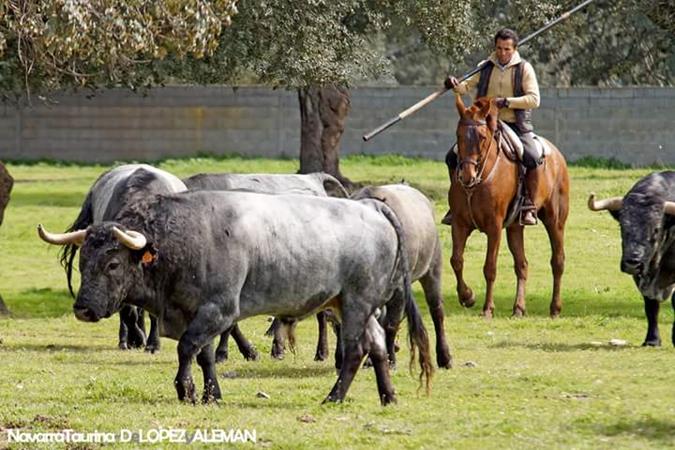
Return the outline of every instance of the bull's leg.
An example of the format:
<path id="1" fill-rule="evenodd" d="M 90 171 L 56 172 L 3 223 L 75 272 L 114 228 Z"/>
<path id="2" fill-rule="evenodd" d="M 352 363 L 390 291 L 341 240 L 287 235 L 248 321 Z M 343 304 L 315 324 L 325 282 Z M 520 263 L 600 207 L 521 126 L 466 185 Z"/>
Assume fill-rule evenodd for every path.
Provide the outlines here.
<path id="1" fill-rule="evenodd" d="M 368 352 L 370 356 L 376 376 L 379 397 L 382 405 L 386 405 L 396 402 L 395 392 L 391 380 L 387 358 L 387 350 L 385 347 L 385 332 L 375 318 L 372 315 L 369 319 L 365 334 L 365 348 Z"/>
<path id="2" fill-rule="evenodd" d="M 651 299 L 644 297 L 644 307 L 648 325 L 647 334 L 642 346 L 661 346 L 661 340 L 658 327 L 658 316 L 660 304 L 657 300 Z"/>
<path id="3" fill-rule="evenodd" d="M 215 361 L 212 354 L 212 339 L 233 325 L 236 317 L 234 313 L 225 313 L 218 305 L 235 303 L 219 301 L 215 302 L 210 302 L 200 306 L 195 316 L 180 339 L 177 348 L 179 366 L 174 383 L 179 400 L 196 403 L 195 387 L 191 372 L 192 359 L 208 345 L 208 354 L 204 354 L 201 358 L 204 364 L 200 363 L 203 371 L 205 367 L 204 378 L 209 381 L 205 385 L 204 398 L 214 397 L 221 394 L 215 374 Z"/>
<path id="4" fill-rule="evenodd" d="M 497 260 L 501 237 L 501 220 L 497 220 L 492 228 L 487 230 L 488 243 L 485 263 L 483 269 L 484 276 L 486 281 L 486 295 L 482 313 L 487 318 L 492 318 L 494 313 L 494 283 L 496 278 Z"/>
<path id="5" fill-rule="evenodd" d="M 243 334 L 237 324 L 235 324 L 230 331 L 231 334 L 234 340 L 237 345 L 240 352 L 246 360 L 250 361 L 254 361 L 258 359 L 258 353 L 253 345 Z"/>
<path id="6" fill-rule="evenodd" d="M 285 338 L 283 332 L 284 334 L 284 327 L 280 319 L 274 318 L 271 326 L 266 334 L 267 334 L 271 331 L 274 337 L 273 338 L 271 352 L 271 356 L 276 359 L 283 359 L 284 357 Z"/>
<path id="7" fill-rule="evenodd" d="M 138 311 L 135 306 L 127 305 L 123 305 L 120 312 L 119 348 L 123 349 L 132 348 L 138 348 L 144 346 L 146 341 L 145 333 L 138 326 Z"/>
<path id="8" fill-rule="evenodd" d="M 215 353 L 215 359 L 216 363 L 224 362 L 228 359 L 229 355 L 228 348 L 228 343 L 231 329 L 229 329 L 221 333 L 219 341 Z"/>
<path id="9" fill-rule="evenodd" d="M 324 402 L 342 402 L 367 352 L 365 345 L 365 329 L 372 313 L 371 311 L 365 311 L 364 307 L 355 302 L 352 304 L 345 299 L 349 298 L 345 295 L 342 296 L 342 317 L 341 338 L 343 354 L 343 360 L 337 381 L 324 401 Z"/>
<path id="10" fill-rule="evenodd" d="M 125 320 L 123 316 L 123 307 L 119 314 L 119 320 L 118 343 L 118 349 L 125 350 L 129 349 L 128 342 L 128 328 L 125 323 Z"/>
<path id="11" fill-rule="evenodd" d="M 136 308 L 137 312 L 137 320 L 136 322 L 138 329 L 142 331 L 144 335 L 146 334 L 145 321 L 145 311 L 142 307 L 138 307 Z"/>
<path id="12" fill-rule="evenodd" d="M 428 272 L 419 280 L 422 286 L 435 329 L 436 341 L 436 349 L 437 363 L 439 368 L 452 368 L 452 358 L 450 353 L 449 346 L 446 340 L 444 329 L 444 319 L 443 302 L 441 286 L 442 266 L 442 257 L 439 243 L 436 247 L 435 253 L 432 264 Z"/>
<path id="13" fill-rule="evenodd" d="M 451 262 L 457 281 L 457 292 L 460 304 L 465 307 L 472 307 L 475 303 L 475 296 L 471 289 L 465 282 L 463 278 L 463 265 L 464 261 L 463 256 L 466 242 L 472 230 L 464 225 L 456 222 L 452 228 L 453 254 L 452 252 Z"/>
<path id="14" fill-rule="evenodd" d="M 146 352 L 154 353 L 160 350 L 161 344 L 159 334 L 159 324 L 158 319 L 154 316 L 150 314 L 150 332 L 145 349 Z"/>
<path id="15" fill-rule="evenodd" d="M 554 215 L 545 209 L 544 223 L 550 240 L 552 254 L 550 262 L 553 276 L 553 286 L 552 297 L 550 307 L 550 315 L 553 319 L 561 313 L 562 306 L 561 291 L 561 282 L 565 264 L 564 241 L 564 229 L 566 213 Z"/>
<path id="16" fill-rule="evenodd" d="M 316 351 L 314 359 L 316 361 L 323 361 L 327 359 L 328 355 L 327 328 L 327 323 L 326 314 L 324 311 L 320 311 L 316 316 L 318 324 L 318 330 L 319 334 L 318 338 Z"/>
<path id="17" fill-rule="evenodd" d="M 507 240 L 510 251 L 513 257 L 514 265 L 514 269 L 517 279 L 516 297 L 514 302 L 513 313 L 513 317 L 523 317 L 526 313 L 526 303 L 525 299 L 526 285 L 528 274 L 528 262 L 525 254 L 523 234 L 524 227 L 517 223 L 507 227 Z"/>
<path id="18" fill-rule="evenodd" d="M 217 376 L 215 366 L 215 361 L 213 347 L 212 343 L 205 345 L 198 354 L 196 359 L 203 372 L 204 388 L 202 399 L 202 403 L 209 403 L 222 398 L 219 386 L 217 380 Z"/>
<path id="19" fill-rule="evenodd" d="M 339 371 L 341 370 L 343 361 L 343 351 L 341 333 L 341 326 L 338 322 L 333 322 L 333 329 L 336 336 L 335 361 L 335 369 Z"/>
<path id="20" fill-rule="evenodd" d="M 400 325 L 401 320 L 403 319 L 405 303 L 405 299 L 401 290 L 397 289 L 392 298 L 387 304 L 380 322 L 384 328 L 386 349 L 388 357 L 388 361 L 391 368 L 396 368 L 396 338 Z M 371 356 L 371 364 L 376 364 Z"/>

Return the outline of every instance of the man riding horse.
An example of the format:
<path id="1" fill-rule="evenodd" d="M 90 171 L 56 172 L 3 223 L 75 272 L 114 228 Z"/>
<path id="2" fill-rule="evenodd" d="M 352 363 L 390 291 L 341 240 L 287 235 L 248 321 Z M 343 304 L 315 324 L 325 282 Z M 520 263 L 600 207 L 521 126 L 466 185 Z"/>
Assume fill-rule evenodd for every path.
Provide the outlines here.
<path id="1" fill-rule="evenodd" d="M 499 112 L 498 117 L 516 132 L 522 142 L 524 151 L 522 162 L 526 170 L 524 200 L 522 205 L 520 222 L 524 225 L 533 225 L 537 223 L 535 206 L 531 194 L 537 191 L 537 178 L 536 169 L 541 162 L 533 137 L 533 128 L 531 120 L 531 110 L 539 107 L 540 100 L 538 84 L 534 70 L 530 63 L 521 58 L 517 50 L 518 36 L 513 30 L 505 28 L 498 31 L 494 38 L 495 50 L 482 70 L 462 83 L 452 76 L 445 79 L 445 86 L 459 94 L 464 94 L 476 88 L 476 97 L 495 97 Z M 445 157 L 451 176 L 457 165 L 457 156 L 453 146 Z M 442 220 L 443 224 L 452 225 L 452 210 L 448 212 Z"/>

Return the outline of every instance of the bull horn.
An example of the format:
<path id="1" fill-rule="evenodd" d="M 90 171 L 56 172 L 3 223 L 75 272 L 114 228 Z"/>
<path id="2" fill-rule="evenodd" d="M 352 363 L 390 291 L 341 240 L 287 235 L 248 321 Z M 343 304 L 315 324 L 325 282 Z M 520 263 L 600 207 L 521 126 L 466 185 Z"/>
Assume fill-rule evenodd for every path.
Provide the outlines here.
<path id="1" fill-rule="evenodd" d="M 66 233 L 51 233 L 45 230 L 42 224 L 38 224 L 37 229 L 39 235 L 41 239 L 48 243 L 56 245 L 62 245 L 73 244 L 79 246 L 83 245 L 87 230 L 79 230 Z"/>
<path id="2" fill-rule="evenodd" d="M 675 202 L 667 201 L 666 201 L 664 205 L 665 209 L 665 213 L 671 215 L 675 215 Z"/>
<path id="3" fill-rule="evenodd" d="M 593 211 L 598 211 L 605 210 L 616 211 L 622 208 L 623 203 L 623 199 L 620 197 L 614 197 L 602 200 L 595 200 L 595 193 L 591 193 L 588 200 L 588 208 Z"/>
<path id="4" fill-rule="evenodd" d="M 145 247 L 147 243 L 146 237 L 142 234 L 138 232 L 130 230 L 126 232 L 122 231 L 116 227 L 114 225 L 112 229 L 113 233 L 120 243 L 133 250 L 139 250 Z"/>

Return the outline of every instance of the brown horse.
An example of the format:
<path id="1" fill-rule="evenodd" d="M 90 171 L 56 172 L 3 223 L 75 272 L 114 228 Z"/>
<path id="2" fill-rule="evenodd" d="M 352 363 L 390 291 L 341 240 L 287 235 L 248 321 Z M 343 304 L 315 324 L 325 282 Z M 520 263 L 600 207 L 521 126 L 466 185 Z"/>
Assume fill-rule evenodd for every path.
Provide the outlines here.
<path id="1" fill-rule="evenodd" d="M 483 271 L 486 281 L 486 297 L 482 314 L 491 318 L 494 312 L 493 288 L 496 275 L 496 265 L 502 230 L 506 225 L 508 245 L 514 259 L 515 272 L 517 276 L 517 289 L 513 312 L 514 317 L 525 315 L 525 287 L 528 271 L 528 265 L 524 250 L 523 227 L 517 219 L 511 224 L 506 224 L 509 207 L 518 195 L 519 162 L 510 160 L 501 148 L 499 133 L 497 129 L 497 107 L 494 99 L 480 98 L 470 107 L 466 108 L 460 96 L 456 96 L 456 104 L 460 118 L 457 129 L 458 160 L 459 164 L 453 175 L 448 197 L 450 209 L 453 213 L 452 224 L 453 251 L 451 263 L 457 279 L 457 290 L 460 303 L 470 308 L 475 302 L 475 296 L 463 278 L 463 255 L 467 239 L 475 228 L 488 235 L 488 247 Z M 568 215 L 569 199 L 569 180 L 565 159 L 557 148 L 547 141 L 552 151 L 537 169 L 537 188 L 531 195 L 537 209 L 537 214 L 547 230 L 552 250 L 553 293 L 550 308 L 551 318 L 560 315 L 562 304 L 560 296 L 561 280 L 564 269 L 564 226 Z"/>

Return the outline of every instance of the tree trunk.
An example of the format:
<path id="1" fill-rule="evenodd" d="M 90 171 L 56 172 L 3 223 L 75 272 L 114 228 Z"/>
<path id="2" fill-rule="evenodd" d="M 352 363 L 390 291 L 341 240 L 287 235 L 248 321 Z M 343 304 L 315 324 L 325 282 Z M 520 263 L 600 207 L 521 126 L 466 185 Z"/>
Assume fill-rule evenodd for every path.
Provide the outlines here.
<path id="1" fill-rule="evenodd" d="M 303 88 L 299 89 L 299 95 L 301 114 L 301 130 L 300 173 L 310 173 L 318 171 L 322 171 L 333 175 L 349 189 L 353 186 L 352 182 L 341 174 L 339 166 L 339 160 L 340 140 L 344 131 L 346 119 L 350 109 L 350 96 L 347 87 L 329 86 L 320 88 L 314 87 Z"/>
<path id="2" fill-rule="evenodd" d="M 0 164 L 0 224 L 2 224 L 5 209 L 9 201 L 11 191 L 13 184 L 13 179 L 1 161 Z M 6 306 L 1 296 L 0 297 L 0 315 L 8 315 L 9 311 Z"/>
<path id="3" fill-rule="evenodd" d="M 13 185 L 13 179 L 7 170 L 2 162 L 0 162 L 0 224 L 2 224 L 3 219 L 4 215 L 4 211 L 9 201 L 10 195 L 11 190 Z"/>

